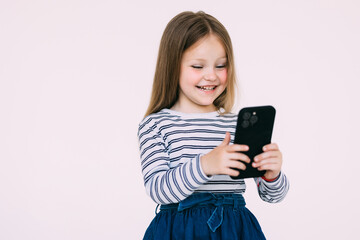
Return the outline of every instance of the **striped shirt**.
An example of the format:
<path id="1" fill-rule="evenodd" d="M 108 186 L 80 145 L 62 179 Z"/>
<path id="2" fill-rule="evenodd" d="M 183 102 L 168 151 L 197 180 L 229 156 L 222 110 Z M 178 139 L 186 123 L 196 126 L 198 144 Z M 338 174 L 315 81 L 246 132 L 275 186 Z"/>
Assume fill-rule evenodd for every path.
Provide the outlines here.
<path id="1" fill-rule="evenodd" d="M 202 113 L 193 113 L 189 114 L 177 112 L 169 109 L 164 109 L 159 112 L 149 115 L 139 124 L 138 136 L 139 142 L 142 173 L 147 194 L 157 203 L 162 204 L 176 203 L 184 199 L 195 192 L 230 193 L 237 193 L 241 194 L 245 192 L 246 186 L 243 179 L 233 179 L 227 175 L 215 175 L 210 177 L 203 173 L 200 163 L 200 157 L 209 152 L 220 144 L 224 139 L 226 132 L 230 132 L 231 136 L 231 143 L 233 143 L 237 119 L 237 115 L 233 114 L 224 114 L 220 115 L 218 112 Z M 269 182 L 261 178 L 253 178 L 257 184 L 260 198 L 267 202 L 280 202 L 285 196 L 289 187 L 288 181 L 285 175 L 281 172 L 279 177 L 275 181 Z"/>

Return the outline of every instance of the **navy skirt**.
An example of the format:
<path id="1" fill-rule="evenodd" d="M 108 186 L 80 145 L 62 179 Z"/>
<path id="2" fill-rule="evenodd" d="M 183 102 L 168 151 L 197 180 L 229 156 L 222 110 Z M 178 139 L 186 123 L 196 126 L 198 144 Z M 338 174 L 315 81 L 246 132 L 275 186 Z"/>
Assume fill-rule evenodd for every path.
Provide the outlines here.
<path id="1" fill-rule="evenodd" d="M 194 193 L 184 200 L 177 204 L 161 205 L 160 210 L 151 223 L 145 233 L 144 239 L 147 240 L 178 240 L 225 239 L 258 240 L 266 239 L 256 218 L 245 206 L 245 201 L 242 194 L 224 194 L 202 193 Z"/>

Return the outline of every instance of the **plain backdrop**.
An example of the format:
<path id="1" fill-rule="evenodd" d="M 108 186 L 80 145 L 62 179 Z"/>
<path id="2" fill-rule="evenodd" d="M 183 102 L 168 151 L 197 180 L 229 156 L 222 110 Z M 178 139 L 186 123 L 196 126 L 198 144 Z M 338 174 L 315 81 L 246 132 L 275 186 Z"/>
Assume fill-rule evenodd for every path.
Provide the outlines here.
<path id="1" fill-rule="evenodd" d="M 185 10 L 196 11 L 202 10 L 214 16 L 226 26 L 232 38 L 240 92 L 234 112 L 245 106 L 272 104 L 277 110 L 273 141 L 279 144 L 284 156 L 283 170 L 291 181 L 290 191 L 283 202 L 276 204 L 265 203 L 258 197 L 253 179 L 247 180 L 246 200 L 248 208 L 256 215 L 268 239 L 272 240 L 303 239 L 358 239 L 359 196 L 358 177 L 359 168 L 360 74 L 360 2 L 355 0 L 316 0 L 294 1 L 278 0 L 240 1 L 184 0 L 175 2 L 162 0 L 155 1 L 83 0 L 48 1 L 0 0 L 0 239 L 9 240 L 60 240 L 141 239 L 154 214 L 156 204 L 145 194 L 140 166 L 137 137 L 137 129 L 148 105 L 160 38 L 165 27 L 172 17 Z"/>

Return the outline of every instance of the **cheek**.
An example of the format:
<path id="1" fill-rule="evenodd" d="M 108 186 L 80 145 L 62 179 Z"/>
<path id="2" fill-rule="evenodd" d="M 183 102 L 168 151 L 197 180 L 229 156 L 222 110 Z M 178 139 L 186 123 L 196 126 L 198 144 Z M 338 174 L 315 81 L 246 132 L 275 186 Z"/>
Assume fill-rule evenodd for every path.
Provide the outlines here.
<path id="1" fill-rule="evenodd" d="M 221 82 L 221 83 L 225 84 L 227 81 L 227 69 L 225 69 L 219 73 L 218 76 Z"/>
<path id="2" fill-rule="evenodd" d="M 193 84 L 197 84 L 199 80 L 200 80 L 202 76 L 200 72 L 195 70 L 190 69 L 188 70 L 183 72 L 183 76 L 182 74 L 184 80 L 189 83 Z"/>

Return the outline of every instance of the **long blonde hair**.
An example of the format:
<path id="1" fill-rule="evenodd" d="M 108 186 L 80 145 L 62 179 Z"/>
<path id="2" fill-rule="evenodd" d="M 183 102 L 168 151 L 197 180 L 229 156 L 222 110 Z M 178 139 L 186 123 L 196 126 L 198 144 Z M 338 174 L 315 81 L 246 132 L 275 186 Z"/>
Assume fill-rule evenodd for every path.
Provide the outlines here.
<path id="1" fill-rule="evenodd" d="M 175 16 L 167 25 L 162 36 L 159 49 L 151 96 L 150 102 L 146 112 L 145 117 L 151 114 L 159 111 L 164 108 L 171 108 L 178 99 L 179 93 L 179 81 L 181 62 L 183 54 L 187 49 L 199 40 L 213 33 L 222 43 L 226 53 L 227 61 L 227 86 L 217 99 L 215 99 L 214 104 L 217 109 L 223 108 L 225 113 L 230 112 L 234 104 L 235 95 L 236 79 L 234 65 L 233 49 L 230 37 L 224 26 L 214 17 L 201 11 L 196 13 L 187 11 Z"/>

